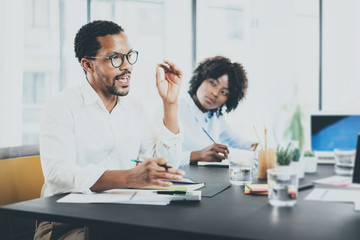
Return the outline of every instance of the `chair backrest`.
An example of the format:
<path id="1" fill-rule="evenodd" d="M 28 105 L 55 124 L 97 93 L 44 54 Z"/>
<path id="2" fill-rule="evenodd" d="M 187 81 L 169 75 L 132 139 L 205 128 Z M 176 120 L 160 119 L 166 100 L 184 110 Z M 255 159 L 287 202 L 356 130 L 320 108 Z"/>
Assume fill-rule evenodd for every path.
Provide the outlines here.
<path id="1" fill-rule="evenodd" d="M 5 159 L 0 160 L 0 205 L 9 204 L 32 199 L 40 197 L 41 189 L 44 182 L 44 178 L 41 166 L 40 157 L 39 155 L 33 156 Z"/>

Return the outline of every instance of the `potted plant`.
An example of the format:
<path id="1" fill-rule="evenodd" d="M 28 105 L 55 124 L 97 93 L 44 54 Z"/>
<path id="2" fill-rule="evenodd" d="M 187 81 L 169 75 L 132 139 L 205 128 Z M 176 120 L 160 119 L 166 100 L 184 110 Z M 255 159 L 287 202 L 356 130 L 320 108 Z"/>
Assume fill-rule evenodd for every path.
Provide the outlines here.
<path id="1" fill-rule="evenodd" d="M 293 169 L 297 172 L 299 178 L 304 178 L 305 166 L 304 161 L 301 161 L 300 156 L 301 158 L 301 151 L 297 148 L 296 147 L 293 151 L 292 161 L 291 165 Z"/>
<path id="2" fill-rule="evenodd" d="M 286 148 L 283 148 L 278 145 L 276 151 L 276 169 L 282 172 L 286 172 L 290 173 L 292 172 L 296 172 L 290 165 L 290 164 L 293 159 L 293 151 L 291 148 L 291 144 L 290 142 Z M 291 175 L 287 174 L 278 175 L 279 181 L 289 181 Z M 269 170 L 268 172 L 268 179 L 269 177 Z"/>
<path id="3" fill-rule="evenodd" d="M 315 156 L 314 152 L 310 150 L 304 152 L 303 158 L 305 165 L 305 172 L 308 173 L 315 173 L 317 170 L 317 156 Z"/>
<path id="4" fill-rule="evenodd" d="M 279 166 L 289 166 L 291 162 L 293 159 L 293 150 L 290 149 L 290 145 L 292 144 L 287 144 L 289 145 L 285 148 L 283 148 L 278 145 L 276 150 L 277 164 Z"/>

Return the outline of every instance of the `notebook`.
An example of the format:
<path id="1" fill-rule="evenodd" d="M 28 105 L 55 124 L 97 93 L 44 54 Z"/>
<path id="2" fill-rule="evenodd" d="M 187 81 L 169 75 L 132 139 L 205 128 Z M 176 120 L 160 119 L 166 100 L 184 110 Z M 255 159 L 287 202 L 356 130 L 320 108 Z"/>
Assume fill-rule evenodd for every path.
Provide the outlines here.
<path id="1" fill-rule="evenodd" d="M 201 188 L 205 186 L 205 184 L 204 182 L 200 183 L 195 182 L 192 180 L 188 178 L 183 178 L 183 180 L 179 181 L 172 181 L 173 185 L 174 186 L 169 187 L 155 186 L 148 187 L 147 189 L 156 190 L 160 190 L 179 191 L 193 191 Z"/>
<path id="2" fill-rule="evenodd" d="M 227 159 L 225 159 L 220 162 L 214 162 L 202 161 L 198 161 L 198 166 L 209 166 L 224 167 L 229 167 L 229 160 Z"/>

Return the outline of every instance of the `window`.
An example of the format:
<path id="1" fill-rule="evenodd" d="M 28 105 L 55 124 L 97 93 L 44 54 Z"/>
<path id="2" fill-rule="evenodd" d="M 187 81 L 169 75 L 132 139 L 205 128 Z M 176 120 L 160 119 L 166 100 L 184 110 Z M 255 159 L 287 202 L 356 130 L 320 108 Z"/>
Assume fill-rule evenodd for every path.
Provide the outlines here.
<path id="1" fill-rule="evenodd" d="M 49 0 L 26 0 L 28 1 L 24 1 L 24 2 L 26 6 L 26 13 L 27 11 L 25 18 L 26 19 L 25 24 L 27 27 L 38 28 L 45 28 L 49 26 L 50 14 L 49 16 L 50 4 Z"/>
<path id="2" fill-rule="evenodd" d="M 359 92 L 360 86 L 360 43 L 360 31 L 359 27 L 360 19 L 359 13 L 360 9 L 360 2 L 355 0 L 342 1 L 332 0 L 327 0 L 323 2 L 323 73 L 322 78 L 323 92 L 323 110 L 327 111 L 360 112 Z"/>
<path id="3" fill-rule="evenodd" d="M 289 1 L 285 0 L 279 1 L 260 1 L 236 0 L 216 1 L 198 0 L 197 36 L 198 40 L 197 50 L 198 62 L 210 56 L 221 55 L 243 64 L 248 74 L 249 87 L 246 99 L 241 103 L 236 111 L 230 114 L 229 119 L 233 128 L 244 136 L 255 137 L 253 130 L 254 125 L 258 128 L 268 127 L 270 141 L 273 145 L 294 139 L 300 141 L 301 146 L 305 144 L 306 134 L 308 132 L 305 115 L 317 108 L 318 98 L 318 78 L 319 74 L 318 55 L 318 43 L 319 39 L 318 28 L 318 1 Z"/>
<path id="4" fill-rule="evenodd" d="M 26 104 L 30 103 L 34 104 L 39 103 L 45 103 L 46 97 L 45 95 L 46 91 L 45 87 L 46 83 L 46 73 L 37 72 L 33 73 L 29 72 L 25 72 L 24 74 L 23 89 L 23 103 Z"/>
<path id="5" fill-rule="evenodd" d="M 322 1 L 323 24 L 322 42 L 322 88 L 319 90 L 319 1 L 307 0 L 271 0 L 267 1 L 251 0 L 196 0 L 196 45 L 194 50 L 192 44 L 192 0 L 13 0 L 4 2 L 0 10 L 0 27 L 3 33 L 0 49 L 5 57 L 0 59 L 0 133 L 0 146 L 8 146 L 38 143 L 38 138 L 41 112 L 48 99 L 62 90 L 77 85 L 85 80 L 83 71 L 74 55 L 73 45 L 76 31 L 90 19 L 112 20 L 123 26 L 134 48 L 139 51 L 139 59 L 134 69 L 130 94 L 147 100 L 146 104 L 153 107 L 160 101 L 155 84 L 155 65 L 165 59 L 175 62 L 183 71 L 182 95 L 186 94 L 192 70 L 192 51 L 196 51 L 196 62 L 215 55 L 223 55 L 243 64 L 248 74 L 249 88 L 246 100 L 240 104 L 238 110 L 229 116 L 230 124 L 245 136 L 254 136 L 253 125 L 259 129 L 265 126 L 269 129 L 269 142 L 278 143 L 292 139 L 307 140 L 309 131 L 308 115 L 318 110 L 320 91 L 323 111 L 357 111 L 360 107 L 357 90 L 360 86 L 359 78 L 360 30 L 358 30 L 360 2 L 355 0 L 330 0 Z M 90 2 L 90 17 L 87 7 Z M 295 130 L 298 126 L 301 131 Z"/>

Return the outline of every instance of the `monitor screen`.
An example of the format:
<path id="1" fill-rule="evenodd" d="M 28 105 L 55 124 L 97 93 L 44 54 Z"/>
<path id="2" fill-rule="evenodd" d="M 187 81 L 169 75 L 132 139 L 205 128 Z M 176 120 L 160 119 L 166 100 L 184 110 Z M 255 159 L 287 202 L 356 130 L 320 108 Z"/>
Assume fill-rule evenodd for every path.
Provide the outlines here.
<path id="1" fill-rule="evenodd" d="M 336 114 L 332 115 L 311 115 L 311 146 L 313 151 L 321 151 L 328 152 L 332 151 L 336 148 L 345 149 L 356 149 L 357 139 L 358 135 L 360 132 L 360 115 L 340 115 Z"/>
<path id="2" fill-rule="evenodd" d="M 360 135 L 358 135 L 357 146 L 355 162 L 354 170 L 353 175 L 353 183 L 355 183 L 360 184 Z"/>

